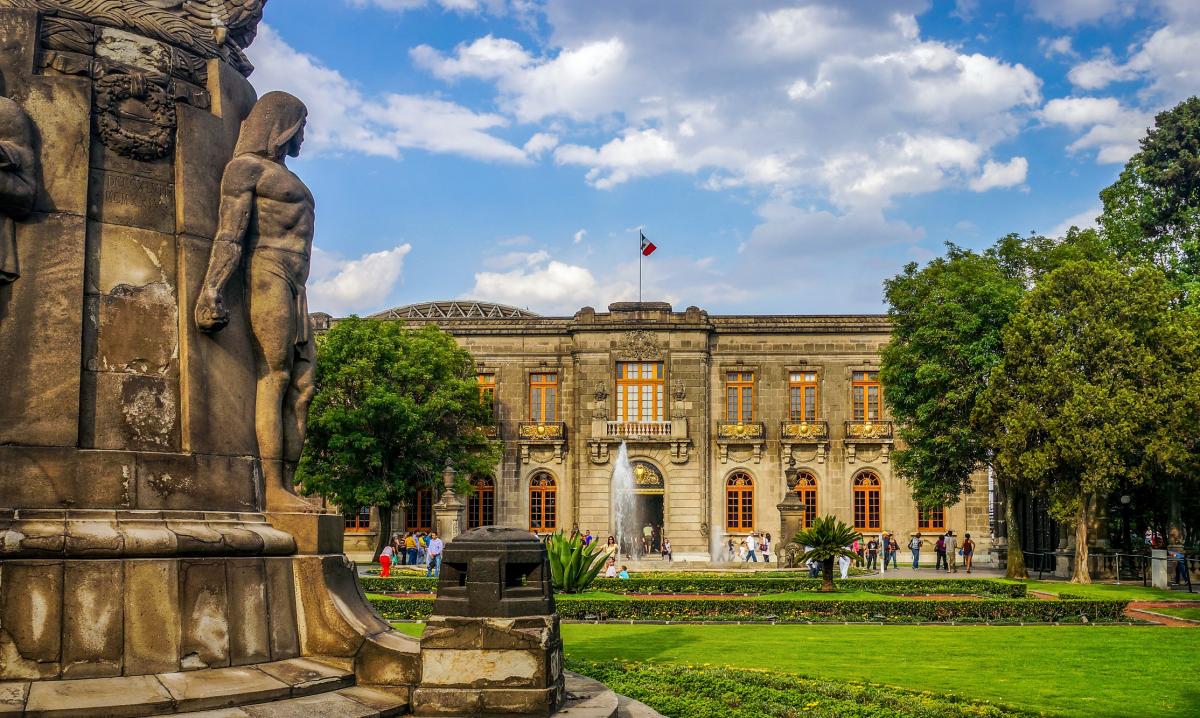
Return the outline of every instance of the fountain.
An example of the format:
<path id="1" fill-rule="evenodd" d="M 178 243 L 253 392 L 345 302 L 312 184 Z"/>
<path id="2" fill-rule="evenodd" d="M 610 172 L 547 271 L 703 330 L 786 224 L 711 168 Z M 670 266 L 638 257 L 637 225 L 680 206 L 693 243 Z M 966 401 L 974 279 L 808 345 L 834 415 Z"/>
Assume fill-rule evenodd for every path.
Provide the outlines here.
<path id="1" fill-rule="evenodd" d="M 612 476 L 612 500 L 615 528 L 615 535 L 622 554 L 629 557 L 642 558 L 642 535 L 638 510 L 633 468 L 629 458 L 626 442 L 622 442 L 617 455 Z"/>

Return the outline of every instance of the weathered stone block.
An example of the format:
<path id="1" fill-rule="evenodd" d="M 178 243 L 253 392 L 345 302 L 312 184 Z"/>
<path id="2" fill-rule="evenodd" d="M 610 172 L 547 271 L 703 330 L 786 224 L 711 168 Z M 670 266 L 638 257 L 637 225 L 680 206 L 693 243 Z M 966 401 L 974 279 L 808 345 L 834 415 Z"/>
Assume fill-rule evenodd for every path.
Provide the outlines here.
<path id="1" fill-rule="evenodd" d="M 416 640 L 394 631 L 391 631 L 368 637 L 357 655 L 355 669 L 359 682 L 372 685 L 395 686 L 415 685 L 421 681 L 421 660 L 420 645 Z"/>
<path id="2" fill-rule="evenodd" d="M 88 218 L 110 224 L 136 227 L 170 234 L 175 232 L 175 197 L 174 184 L 127 173 L 94 169 L 89 172 L 88 189 Z"/>
<path id="3" fill-rule="evenodd" d="M 84 230 L 83 218 L 60 214 L 38 214 L 17 225 L 17 251 L 23 275 L 19 281 L 0 289 L 0 367 L 4 368 L 4 380 L 0 382 L 0 444 L 20 444 L 38 446 L 75 446 L 79 434 L 80 358 L 83 314 Z"/>
<path id="4" fill-rule="evenodd" d="M 179 712 L 222 708 L 239 704 L 271 701 L 289 697 L 291 687 L 254 668 L 234 668 L 188 671 L 159 675 L 158 679 L 170 694 Z"/>
<path id="5" fill-rule="evenodd" d="M 6 589 L 0 592 L 0 654 L 6 657 L 0 665 L 0 680 L 57 678 L 60 672 L 62 617 L 63 565 L 61 561 L 34 561 L 26 562 L 10 561 L 1 566 L 0 583 Z M 24 590 L 12 590 L 19 585 Z"/>
<path id="6" fill-rule="evenodd" d="M 88 222 L 89 238 L 94 249 L 88 257 L 88 293 L 121 296 L 149 303 L 175 305 L 173 290 L 175 285 L 176 271 L 175 236 L 137 228 L 96 222 Z M 100 370 L 112 370 L 102 366 Z"/>
<path id="7" fill-rule="evenodd" d="M 121 561 L 87 560 L 65 562 L 63 609 L 68 620 L 64 621 L 62 668 L 63 678 L 95 678 L 121 675 L 122 669 L 123 643 L 123 571 Z"/>
<path id="8" fill-rule="evenodd" d="M 297 632 L 296 609 L 296 598 L 291 558 L 264 558 L 264 565 L 266 573 L 268 602 L 272 609 L 269 616 L 271 658 L 276 661 L 299 656 L 299 638 Z"/>
<path id="9" fill-rule="evenodd" d="M 178 571 L 179 562 L 175 560 L 158 560 L 141 559 L 124 561 L 124 663 L 126 675 L 136 675 L 177 671 L 180 667 L 181 646 L 180 583 Z"/>
<path id="10" fill-rule="evenodd" d="M 30 683 L 23 681 L 14 681 L 10 682 L 0 682 L 0 716 L 5 715 L 19 716 L 23 714 Z"/>
<path id="11" fill-rule="evenodd" d="M 268 615 L 272 607 L 267 603 L 266 578 L 265 568 L 261 559 L 228 559 L 226 568 L 228 584 L 230 648 L 230 663 L 235 666 L 271 661 Z"/>
<path id="12" fill-rule="evenodd" d="M 182 560 L 180 564 L 180 597 L 182 606 L 181 667 L 186 670 L 190 669 L 223 667 L 229 665 L 229 615 L 227 586 L 224 561 L 212 560 Z"/>
<path id="13" fill-rule="evenodd" d="M 94 389 L 91 397 L 84 392 L 84 436 L 89 448 L 170 452 L 179 450 L 179 427 L 178 384 L 174 378 L 136 374 L 87 371 L 84 377 Z"/>
<path id="14" fill-rule="evenodd" d="M 498 650 L 486 650 L 462 648 L 434 649 L 422 647 L 422 685 L 493 687 L 536 687 L 545 679 L 538 651 Z"/>
<path id="15" fill-rule="evenodd" d="M 130 486 L 134 467 L 132 455 L 119 452 L 79 452 L 72 448 L 50 448 L 11 446 L 0 446 L 0 495 L 7 508 L 61 508 L 69 506 L 80 508 L 96 508 L 128 505 Z"/>
<path id="16" fill-rule="evenodd" d="M 297 553 L 323 555 L 342 553 L 345 523 L 343 517 L 338 515 L 266 512 L 266 516 L 272 526 L 295 537 L 297 546 Z"/>
<path id="17" fill-rule="evenodd" d="M 53 716 L 57 718 L 94 718 L 99 715 L 118 717 L 155 715 L 170 709 L 172 697 L 155 678 L 150 676 L 131 676 L 118 678 L 100 678 L 71 681 L 48 681 L 36 682 L 31 685 L 26 716 Z"/>
<path id="18" fill-rule="evenodd" d="M 355 676 L 351 673 L 319 661 L 306 658 L 297 658 L 288 660 L 259 664 L 256 668 L 291 688 L 291 695 L 296 696 L 328 691 L 353 685 Z"/>

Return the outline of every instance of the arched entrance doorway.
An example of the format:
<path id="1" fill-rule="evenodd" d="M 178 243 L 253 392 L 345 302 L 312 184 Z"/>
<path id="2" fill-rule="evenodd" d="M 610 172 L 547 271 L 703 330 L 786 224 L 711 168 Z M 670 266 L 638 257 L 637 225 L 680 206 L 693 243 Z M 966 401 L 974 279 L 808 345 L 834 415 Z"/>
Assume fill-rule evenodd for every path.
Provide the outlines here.
<path id="1" fill-rule="evenodd" d="M 661 471 L 654 465 L 646 461 L 634 460 L 631 464 L 633 472 L 633 481 L 637 521 L 636 525 L 640 533 L 641 545 L 633 547 L 633 553 L 643 555 L 660 553 L 665 529 L 664 515 L 665 480 Z"/>

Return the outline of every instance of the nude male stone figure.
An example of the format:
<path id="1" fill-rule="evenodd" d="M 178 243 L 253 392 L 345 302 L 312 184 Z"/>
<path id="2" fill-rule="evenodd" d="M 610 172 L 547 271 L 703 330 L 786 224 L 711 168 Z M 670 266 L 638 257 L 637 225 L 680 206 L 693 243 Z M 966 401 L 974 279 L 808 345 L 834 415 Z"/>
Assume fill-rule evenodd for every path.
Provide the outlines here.
<path id="1" fill-rule="evenodd" d="M 226 284 L 245 258 L 245 281 L 249 323 L 256 355 L 257 384 L 256 388 L 255 427 L 264 481 L 267 510 L 278 512 L 313 512 L 319 509 L 295 495 L 292 478 L 302 450 L 307 410 L 314 391 L 315 346 L 309 322 L 305 290 L 314 231 L 315 200 L 303 182 L 285 166 L 285 159 L 299 156 L 307 114 L 305 104 L 290 94 L 271 91 L 259 100 L 243 123 L 235 153 L 223 173 L 218 229 L 212 247 L 207 274 L 196 303 L 195 318 L 199 330 L 218 333 L 230 320 L 221 297 Z"/>
<path id="2" fill-rule="evenodd" d="M 0 95 L 0 287 L 19 278 L 19 266 L 16 252 L 14 219 L 23 219 L 32 211 L 37 192 L 36 177 L 36 156 L 33 150 L 33 134 L 29 118 L 17 103 Z"/>

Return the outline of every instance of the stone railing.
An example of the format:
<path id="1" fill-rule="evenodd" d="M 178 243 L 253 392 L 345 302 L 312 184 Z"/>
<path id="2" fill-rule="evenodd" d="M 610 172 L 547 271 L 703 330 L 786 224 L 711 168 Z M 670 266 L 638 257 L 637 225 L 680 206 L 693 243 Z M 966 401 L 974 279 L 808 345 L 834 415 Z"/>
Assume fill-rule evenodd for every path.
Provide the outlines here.
<path id="1" fill-rule="evenodd" d="M 600 417 L 592 420 L 591 436 L 588 440 L 590 460 L 595 464 L 604 464 L 608 462 L 610 449 L 624 441 L 645 444 L 665 444 L 672 464 L 685 464 L 689 459 L 691 442 L 688 435 L 688 423 L 686 417 L 665 421 L 611 421 Z"/>
<path id="2" fill-rule="evenodd" d="M 673 435 L 673 421 L 646 421 L 640 422 L 628 421 L 606 421 L 604 435 L 610 437 L 631 438 L 654 437 L 669 437 Z"/>
<path id="3" fill-rule="evenodd" d="M 828 422 L 823 421 L 788 421 L 781 422 L 780 431 L 780 441 L 796 443 L 825 441 L 829 438 Z"/>
<path id="4" fill-rule="evenodd" d="M 566 427 L 564 422 L 519 422 L 518 427 L 518 441 L 564 441 L 566 436 Z"/>
<path id="5" fill-rule="evenodd" d="M 845 440 L 857 442 L 891 442 L 893 437 L 893 421 L 875 420 L 873 421 L 845 421 Z"/>

